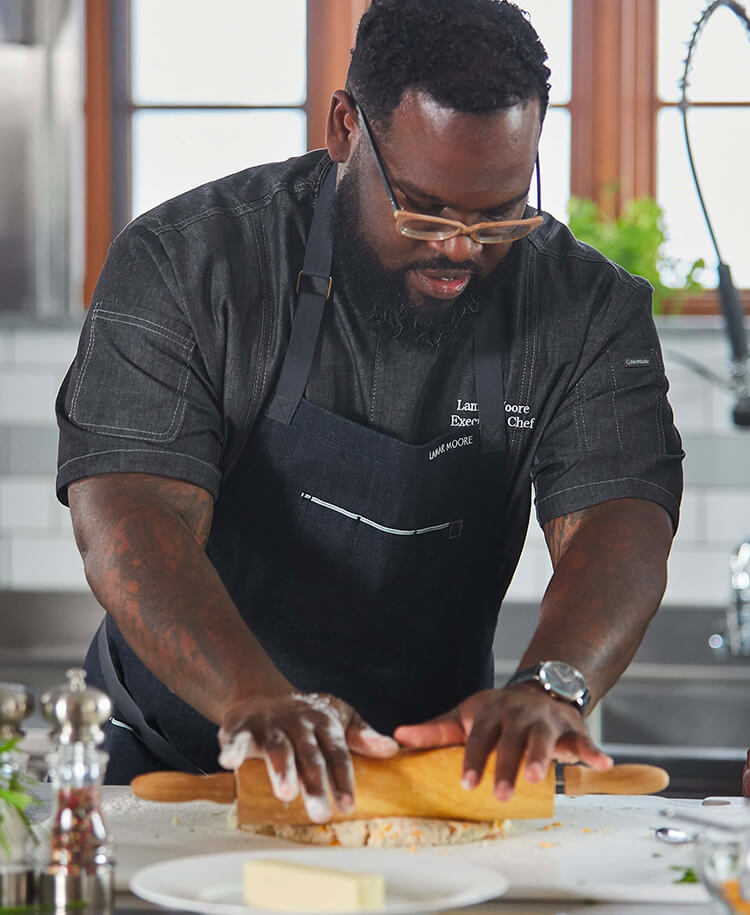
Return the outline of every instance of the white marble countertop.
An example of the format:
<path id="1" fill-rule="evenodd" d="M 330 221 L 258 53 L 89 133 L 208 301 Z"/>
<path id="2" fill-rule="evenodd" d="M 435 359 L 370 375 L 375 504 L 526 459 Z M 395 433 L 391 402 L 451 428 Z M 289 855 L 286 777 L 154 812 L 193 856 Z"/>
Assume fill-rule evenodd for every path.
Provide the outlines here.
<path id="1" fill-rule="evenodd" d="M 510 881 L 504 897 L 454 912 L 471 912 L 475 915 L 547 915 L 551 913 L 586 913 L 590 915 L 645 915 L 652 912 L 686 912 L 696 915 L 712 911 L 704 886 L 676 882 L 687 867 L 695 867 L 695 845 L 672 846 L 656 841 L 653 829 L 668 822 L 659 812 L 665 807 L 681 808 L 728 822 L 741 822 L 750 815 L 739 799 L 725 805 L 701 809 L 701 801 L 655 797 L 557 796 L 554 820 L 515 820 L 507 837 L 465 846 L 419 850 L 393 849 L 387 855 L 441 855 L 445 868 L 466 863 L 498 871 Z M 283 854 L 301 846 L 231 830 L 228 821 L 228 807 L 208 802 L 171 804 L 147 802 L 134 797 L 126 786 L 103 788 L 103 815 L 114 842 L 118 912 L 154 910 L 158 908 L 130 894 L 132 876 L 147 866 L 187 856 L 239 852 L 251 855 L 270 850 Z M 42 819 L 51 811 L 50 785 L 38 786 L 44 805 L 36 816 Z M 339 849 L 325 849 L 333 868 Z"/>

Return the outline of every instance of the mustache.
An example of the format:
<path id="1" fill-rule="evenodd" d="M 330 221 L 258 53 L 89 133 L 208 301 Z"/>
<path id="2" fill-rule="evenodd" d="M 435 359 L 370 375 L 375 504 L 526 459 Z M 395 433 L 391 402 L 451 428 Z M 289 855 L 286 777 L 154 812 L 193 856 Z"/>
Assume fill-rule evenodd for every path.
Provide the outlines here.
<path id="1" fill-rule="evenodd" d="M 416 261 L 410 264 L 404 271 L 413 270 L 437 270 L 460 271 L 469 273 L 472 279 L 480 277 L 480 269 L 478 265 L 472 261 L 462 262 L 456 262 L 444 257 L 439 257 L 434 259 Z"/>

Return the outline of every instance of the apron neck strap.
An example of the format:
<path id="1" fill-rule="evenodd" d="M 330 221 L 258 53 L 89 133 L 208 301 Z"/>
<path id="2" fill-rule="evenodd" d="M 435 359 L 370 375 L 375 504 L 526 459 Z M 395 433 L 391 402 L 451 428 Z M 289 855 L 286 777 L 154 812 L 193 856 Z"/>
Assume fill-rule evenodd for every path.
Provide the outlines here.
<path id="1" fill-rule="evenodd" d="M 501 317 L 499 302 L 487 302 L 476 321 L 474 327 L 474 356 L 477 403 L 480 422 L 479 429 L 481 451 L 488 453 L 503 451 L 505 446 L 505 414 L 503 368 L 501 346 Z"/>
<path id="2" fill-rule="evenodd" d="M 326 302 L 331 293 L 332 283 L 330 272 L 333 249 L 330 227 L 332 206 L 336 183 L 336 164 L 327 173 L 320 188 L 306 245 L 303 267 L 298 276 L 297 283 L 298 302 L 293 321 L 289 345 L 281 370 L 275 395 L 267 412 L 272 419 L 286 424 L 290 423 L 303 396 L 314 357 Z"/>

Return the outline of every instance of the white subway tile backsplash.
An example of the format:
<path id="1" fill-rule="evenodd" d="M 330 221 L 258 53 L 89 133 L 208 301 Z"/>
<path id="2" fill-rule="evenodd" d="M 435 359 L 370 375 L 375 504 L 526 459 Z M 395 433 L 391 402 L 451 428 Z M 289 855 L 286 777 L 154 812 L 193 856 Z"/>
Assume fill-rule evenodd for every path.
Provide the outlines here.
<path id="1" fill-rule="evenodd" d="M 52 521 L 51 528 L 64 534 L 72 536 L 72 526 L 69 508 L 60 503 L 55 495 L 54 481 L 53 481 L 49 492 L 52 506 Z"/>
<path id="2" fill-rule="evenodd" d="M 4 590 L 10 588 L 10 550 L 11 538 L 0 534 L 0 590 Z"/>
<path id="3" fill-rule="evenodd" d="M 62 378 L 62 374 L 74 357 L 78 342 L 80 329 L 50 330 L 19 330 L 14 332 L 10 338 L 10 353 L 9 360 L 16 366 L 35 366 L 55 367 Z"/>
<path id="4" fill-rule="evenodd" d="M 54 404 L 61 377 L 55 372 L 48 370 L 27 370 L 0 368 L 0 424 L 35 425 L 42 423 L 55 424 Z"/>
<path id="5" fill-rule="evenodd" d="M 674 382 L 668 394 L 670 404 L 672 408 L 677 428 L 683 435 L 687 432 L 700 432 L 710 427 L 712 404 L 710 393 L 704 384 L 690 377 L 685 377 L 680 383 Z"/>
<path id="6" fill-rule="evenodd" d="M 31 530 L 47 530 L 53 526 L 53 507 L 50 495 L 53 489 L 53 482 L 52 478 L 36 477 L 21 477 L 12 476 L 0 478 L 0 529 L 3 533 L 20 532 Z"/>
<path id="7" fill-rule="evenodd" d="M 539 550 L 546 550 L 546 543 L 543 530 L 536 519 L 533 509 L 529 523 L 525 545 L 525 549 L 531 548 Z"/>
<path id="8" fill-rule="evenodd" d="M 543 550 L 528 544 L 524 550 L 508 591 L 506 599 L 512 601 L 522 601 L 539 602 L 546 588 L 551 573 L 546 547 Z"/>
<path id="9" fill-rule="evenodd" d="M 21 590 L 87 590 L 88 586 L 84 575 L 82 561 L 74 542 L 72 536 L 17 535 L 11 540 L 10 561 L 8 580 L 9 588 Z"/>
<path id="10" fill-rule="evenodd" d="M 729 548 L 735 546 L 739 541 L 750 537 L 750 492 L 746 489 L 728 489 L 724 490 L 709 491 L 706 496 L 706 538 L 710 543 L 724 544 Z M 750 441 L 747 446 L 750 450 Z M 750 453 L 747 458 L 750 462 Z"/>
<path id="11" fill-rule="evenodd" d="M 712 386 L 711 389 L 712 431 L 719 434 L 729 434 L 741 436 L 748 436 L 748 462 L 750 462 L 750 437 L 747 430 L 741 430 L 733 423 L 732 414 L 736 401 L 736 396 L 732 391 L 723 389 L 717 386 Z"/>
<path id="12" fill-rule="evenodd" d="M 725 549 L 704 547 L 685 547 L 676 549 L 671 553 L 668 566 L 668 582 L 663 603 L 702 607 L 724 607 L 729 594 L 728 559 L 729 553 Z"/>
<path id="13" fill-rule="evenodd" d="M 705 496 L 703 491 L 699 488 L 691 490 L 687 487 L 683 495 L 680 513 L 680 521 L 673 549 L 680 549 L 682 545 L 693 545 L 705 539 Z"/>

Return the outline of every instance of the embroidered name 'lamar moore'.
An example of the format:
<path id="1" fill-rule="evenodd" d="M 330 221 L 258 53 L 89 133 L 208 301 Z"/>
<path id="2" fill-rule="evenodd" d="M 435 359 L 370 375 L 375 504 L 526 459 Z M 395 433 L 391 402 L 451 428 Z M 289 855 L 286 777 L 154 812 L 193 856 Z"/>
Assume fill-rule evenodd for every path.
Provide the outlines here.
<path id="1" fill-rule="evenodd" d="M 478 405 L 476 401 L 466 401 L 461 398 L 456 399 L 456 412 L 451 414 L 450 427 L 467 427 L 479 424 Z M 526 404 L 516 404 L 505 402 L 506 423 L 512 429 L 533 429 L 535 422 L 535 417 L 530 415 L 530 406 Z"/>

